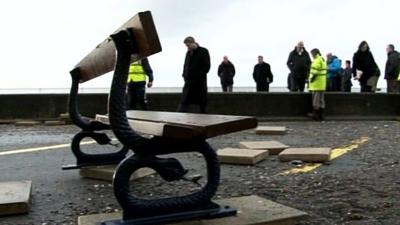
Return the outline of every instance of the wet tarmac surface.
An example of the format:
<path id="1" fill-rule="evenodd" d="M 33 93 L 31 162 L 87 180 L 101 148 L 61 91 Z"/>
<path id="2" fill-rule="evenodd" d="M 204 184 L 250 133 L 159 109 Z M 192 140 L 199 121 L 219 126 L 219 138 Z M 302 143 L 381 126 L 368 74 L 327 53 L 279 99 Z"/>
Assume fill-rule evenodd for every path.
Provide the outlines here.
<path id="1" fill-rule="evenodd" d="M 255 194 L 273 201 L 307 212 L 310 216 L 308 220 L 299 223 L 299 225 L 343 224 L 360 225 L 400 225 L 400 122 L 380 121 L 333 122 L 279 122 L 263 123 L 262 125 L 281 125 L 289 128 L 288 134 L 280 136 L 256 136 L 253 131 L 245 131 L 218 137 L 208 140 L 215 149 L 227 147 L 239 147 L 239 141 L 276 140 L 293 147 L 321 147 L 342 148 L 350 145 L 356 141 L 366 137 L 366 142 L 359 144 L 351 151 L 338 158 L 307 173 L 281 175 L 297 166 L 290 163 L 280 163 L 276 156 L 272 156 L 253 167 L 247 166 L 222 165 L 221 185 L 215 198 L 228 198 Z M 81 178 L 76 170 L 62 171 L 60 166 L 76 162 L 68 146 L 73 136 L 80 130 L 73 126 L 28 126 L 0 125 L 0 181 L 33 180 L 32 201 L 30 214 L 0 218 L 0 225 L 28 225 L 77 224 L 77 216 L 118 211 L 120 208 L 113 195 L 111 183 Z M 148 198 L 186 193 L 198 189 L 196 185 L 184 182 L 179 182 L 168 184 L 155 175 L 134 181 L 132 190 L 135 194 Z M 195 153 L 176 155 L 190 171 L 191 174 L 205 173 L 205 166 L 201 157 Z M 48 150 L 23 153 L 13 152 L 13 154 L 1 155 L 3 153 L 16 150 L 38 148 L 46 146 L 59 146 Z M 84 146 L 87 152 L 109 151 L 113 146 L 101 147 L 95 144 Z"/>

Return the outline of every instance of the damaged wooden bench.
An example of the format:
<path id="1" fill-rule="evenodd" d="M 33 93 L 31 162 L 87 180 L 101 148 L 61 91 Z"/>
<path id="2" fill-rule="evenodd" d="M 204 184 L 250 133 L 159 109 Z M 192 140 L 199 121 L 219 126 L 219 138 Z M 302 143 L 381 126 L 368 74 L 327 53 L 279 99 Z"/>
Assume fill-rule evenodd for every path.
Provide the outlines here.
<path id="1" fill-rule="evenodd" d="M 126 112 L 129 123 L 133 130 L 141 134 L 145 134 L 174 139 L 189 140 L 202 140 L 230 133 L 253 128 L 256 126 L 257 122 L 253 117 L 240 116 L 220 115 L 199 114 L 191 113 L 162 112 L 154 111 L 148 111 L 130 110 Z M 109 124 L 109 119 L 107 115 L 96 114 L 95 120 L 105 124 Z"/>
<path id="2" fill-rule="evenodd" d="M 72 79 L 72 84 L 69 102 L 69 111 L 72 121 L 83 130 L 75 136 L 72 145 L 72 149 L 77 159 L 77 164 L 74 168 L 90 165 L 97 165 L 113 163 L 119 163 L 113 179 L 113 187 L 116 198 L 123 210 L 122 220 L 114 220 L 101 223 L 106 225 L 125 224 L 164 224 L 170 222 L 201 218 L 214 218 L 235 215 L 236 210 L 228 206 L 221 206 L 211 201 L 217 190 L 220 179 L 220 166 L 216 152 L 207 142 L 207 138 L 256 127 L 258 122 L 252 117 L 163 112 L 139 111 L 127 111 L 126 96 L 127 77 L 130 63 L 161 51 L 161 47 L 150 12 L 141 12 L 115 32 L 86 57 L 71 71 Z M 189 195 L 155 199 L 142 199 L 130 193 L 130 176 L 138 169 L 147 167 L 156 171 L 167 182 L 182 180 L 194 182 L 199 178 L 191 179 L 187 177 L 188 170 L 175 158 L 161 157 L 173 153 L 188 153 L 195 152 L 202 154 L 206 163 L 207 173 L 206 184 Z M 79 83 L 85 82 L 113 70 L 114 74 L 109 97 L 107 116 L 98 115 L 95 120 L 85 120 L 79 114 L 77 104 L 77 95 Z M 91 137 L 100 144 L 109 144 L 109 138 L 99 131 L 111 129 L 123 147 L 119 152 L 106 154 L 88 155 L 79 150 L 79 144 L 83 137 Z M 132 150 L 134 154 L 125 158 L 126 152 Z"/>
<path id="3" fill-rule="evenodd" d="M 92 51 L 78 63 L 70 73 L 72 79 L 72 83 L 68 103 L 68 109 L 69 115 L 73 123 L 82 130 L 74 136 L 71 145 L 71 149 L 76 158 L 76 164 L 66 165 L 62 169 L 78 169 L 84 167 L 113 164 L 117 164 L 124 159 L 129 149 L 123 145 L 119 151 L 111 153 L 88 154 L 82 151 L 80 145 L 84 138 L 91 138 L 101 145 L 107 145 L 111 144 L 111 140 L 103 131 L 111 129 L 110 125 L 99 122 L 94 119 L 90 120 L 86 117 L 80 116 L 78 104 L 78 98 L 79 84 L 83 83 L 114 70 L 117 59 L 117 54 L 115 45 L 110 36 L 101 43 Z M 127 47 L 134 49 L 135 54 L 130 55 L 130 61 L 135 61 L 161 51 L 161 47 L 152 17 L 150 12 L 143 12 L 136 15 L 114 32 L 114 34 L 121 31 L 128 32 L 135 30 L 135 44 Z"/>

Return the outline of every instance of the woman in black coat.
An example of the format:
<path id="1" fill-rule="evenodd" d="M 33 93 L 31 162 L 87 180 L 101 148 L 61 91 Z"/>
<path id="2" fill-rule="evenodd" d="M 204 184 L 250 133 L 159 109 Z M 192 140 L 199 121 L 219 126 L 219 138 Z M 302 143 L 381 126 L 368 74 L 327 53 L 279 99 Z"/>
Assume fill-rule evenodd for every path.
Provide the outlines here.
<path id="1" fill-rule="evenodd" d="M 368 85 L 368 80 L 374 77 L 378 77 L 380 75 L 380 71 L 377 65 L 371 52 L 370 51 L 368 43 L 366 41 L 362 41 L 358 47 L 358 51 L 354 54 L 353 59 L 353 75 L 357 80 L 358 78 L 361 88 L 361 92 L 372 92 L 374 87 L 373 85 L 369 84 Z"/>
<path id="2" fill-rule="evenodd" d="M 207 49 L 199 46 L 195 41 L 193 37 L 187 37 L 184 42 L 188 49 L 186 54 L 184 66 L 183 71 L 184 84 L 182 96 L 181 101 L 178 108 L 177 112 L 186 112 L 188 105 L 194 104 L 200 106 L 200 113 L 206 113 L 207 95 L 207 74 L 210 69 L 210 58 L 209 53 Z"/>

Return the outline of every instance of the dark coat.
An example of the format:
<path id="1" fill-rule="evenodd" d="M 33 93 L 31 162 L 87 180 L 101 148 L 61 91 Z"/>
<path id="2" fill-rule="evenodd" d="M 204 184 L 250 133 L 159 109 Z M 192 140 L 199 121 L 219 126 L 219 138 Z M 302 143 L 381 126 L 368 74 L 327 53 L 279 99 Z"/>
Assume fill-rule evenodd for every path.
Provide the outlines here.
<path id="1" fill-rule="evenodd" d="M 256 64 L 254 67 L 253 76 L 254 81 L 258 84 L 256 85 L 268 85 L 268 84 L 273 82 L 273 74 L 272 74 L 270 65 L 267 63 L 264 62 L 260 64 Z"/>
<path id="2" fill-rule="evenodd" d="M 305 79 L 307 78 L 310 71 L 311 61 L 311 59 L 308 52 L 304 49 L 303 53 L 300 55 L 295 48 L 289 55 L 287 62 L 287 65 L 291 73 L 293 78 L 298 79 Z"/>
<path id="3" fill-rule="evenodd" d="M 143 58 L 142 60 L 141 58 L 141 64 L 145 72 L 149 79 L 149 82 L 153 82 L 153 71 L 149 63 L 149 60 L 147 58 Z"/>
<path id="4" fill-rule="evenodd" d="M 359 80 L 362 83 L 366 83 L 370 77 L 375 76 L 379 76 L 380 72 L 378 67 L 371 52 L 370 53 L 369 49 L 365 52 L 361 52 L 363 51 L 359 50 L 354 54 L 353 59 L 353 76 L 357 76 L 356 71 L 359 70 L 364 72 Z"/>
<path id="5" fill-rule="evenodd" d="M 385 72 L 385 79 L 389 80 L 393 80 L 397 79 L 400 71 L 400 56 L 398 52 L 397 51 L 393 51 L 393 52 L 388 53 L 388 58 L 386 63 Z"/>
<path id="6" fill-rule="evenodd" d="M 226 86 L 233 85 L 233 78 L 235 75 L 235 68 L 233 64 L 229 61 L 226 63 L 222 62 L 219 66 L 218 69 L 218 75 L 220 78 L 222 86 L 223 85 L 228 85 Z"/>
<path id="7" fill-rule="evenodd" d="M 202 104 L 206 103 L 207 99 L 207 74 L 210 69 L 210 58 L 209 53 L 207 49 L 199 46 L 197 49 L 187 52 L 186 55 L 183 71 L 183 76 L 185 83 L 183 89 L 181 104 Z"/>

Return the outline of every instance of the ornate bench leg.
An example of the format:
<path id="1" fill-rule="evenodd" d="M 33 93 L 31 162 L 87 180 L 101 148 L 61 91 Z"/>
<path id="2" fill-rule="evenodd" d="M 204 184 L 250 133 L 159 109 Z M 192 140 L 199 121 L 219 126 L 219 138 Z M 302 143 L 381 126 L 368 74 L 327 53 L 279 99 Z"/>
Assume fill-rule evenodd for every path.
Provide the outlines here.
<path id="1" fill-rule="evenodd" d="M 121 162 L 125 157 L 129 149 L 124 146 L 118 151 L 113 153 L 93 154 L 88 154 L 82 151 L 80 146 L 83 139 L 89 137 L 95 140 L 97 144 L 102 145 L 110 144 L 111 141 L 106 134 L 102 133 L 98 133 L 90 131 L 81 131 L 75 135 L 72 141 L 71 146 L 72 151 L 75 156 L 77 160 L 76 165 L 69 165 L 61 167 L 65 170 L 83 168 L 81 167 L 104 165 L 117 164 Z"/>
<path id="2" fill-rule="evenodd" d="M 193 146 L 193 149 L 199 149 L 199 152 L 205 157 L 207 168 L 207 184 L 200 190 L 194 193 L 184 196 L 150 200 L 138 198 L 130 193 L 130 176 L 137 170 L 141 168 L 148 167 L 154 169 L 164 180 L 171 181 L 182 179 L 186 172 L 177 159 L 163 159 L 149 155 L 134 155 L 121 162 L 116 171 L 113 183 L 114 193 L 123 210 L 123 220 L 110 221 L 102 223 L 105 225 L 118 224 L 130 225 L 159 224 L 164 224 L 170 222 L 202 218 L 215 218 L 236 215 L 236 210 L 227 206 L 221 206 L 211 201 L 211 199 L 216 193 L 220 178 L 220 165 L 215 151 L 205 142 L 199 146 Z"/>
<path id="3" fill-rule="evenodd" d="M 64 170 L 73 169 L 77 169 L 82 167 L 113 164 L 117 164 L 124 159 L 129 149 L 124 146 L 118 151 L 114 153 L 87 154 L 81 151 L 80 144 L 83 139 L 89 137 L 95 140 L 100 145 L 110 144 L 111 140 L 106 134 L 102 133 L 95 132 L 95 131 L 106 130 L 111 130 L 110 126 L 102 123 L 98 121 L 89 121 L 81 116 L 78 109 L 78 100 L 79 78 L 79 68 L 77 68 L 71 71 L 72 83 L 71 89 L 69 97 L 69 111 L 70 117 L 74 124 L 82 129 L 82 131 L 76 134 L 73 139 L 71 145 L 71 149 L 77 160 L 76 165 L 66 165 L 61 168 Z"/>

